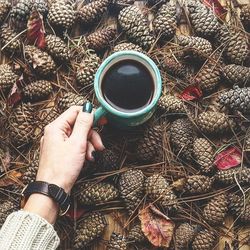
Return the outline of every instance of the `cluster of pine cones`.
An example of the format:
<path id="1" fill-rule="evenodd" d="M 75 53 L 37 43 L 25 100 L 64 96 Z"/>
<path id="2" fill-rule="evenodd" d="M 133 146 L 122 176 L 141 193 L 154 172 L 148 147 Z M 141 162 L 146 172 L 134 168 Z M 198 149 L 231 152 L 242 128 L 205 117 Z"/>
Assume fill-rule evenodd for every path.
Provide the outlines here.
<path id="1" fill-rule="evenodd" d="M 95 242 L 102 242 L 102 250 L 153 249 L 144 233 L 138 218 L 138 210 L 147 204 L 152 203 L 175 222 L 175 230 L 169 249 L 212 250 L 217 244 L 220 236 L 230 229 L 223 224 L 227 216 L 233 216 L 236 227 L 250 224 L 250 195 L 249 191 L 250 175 L 249 161 L 250 143 L 249 119 L 250 107 L 250 58 L 249 47 L 250 5 L 240 5 L 239 16 L 234 16 L 227 22 L 215 15 L 212 9 L 207 7 L 202 1 L 189 0 L 184 3 L 177 1 L 155 0 L 140 1 L 130 0 L 20 0 L 14 1 L 0 0 L 0 41 L 1 45 L 0 86 L 0 171 L 2 178 L 8 178 L 4 173 L 21 172 L 22 178 L 16 182 L 10 182 L 1 193 L 0 218 L 1 226 L 9 213 L 18 209 L 20 194 L 23 186 L 34 180 L 39 165 L 39 143 L 45 126 L 73 105 L 81 105 L 88 99 L 98 106 L 93 91 L 93 82 L 95 73 L 103 60 L 109 55 L 117 51 L 132 50 L 144 53 L 153 59 L 160 69 L 163 80 L 163 92 L 158 104 L 158 108 L 151 120 L 132 131 L 120 131 L 110 126 L 104 128 L 100 131 L 106 147 L 103 152 L 93 152 L 94 162 L 86 162 L 81 175 L 72 191 L 72 195 L 77 205 L 76 209 L 83 207 L 88 213 L 76 221 L 76 229 L 72 238 L 64 230 L 60 249 L 90 249 Z M 242 158 L 238 166 L 224 170 L 217 169 L 215 161 L 217 154 L 230 146 L 236 147 L 242 151 Z M 117 207 L 121 208 L 131 223 L 122 232 L 113 232 L 108 241 L 102 241 L 103 232 L 108 229 L 108 218 Z M 35 38 L 31 44 L 28 36 L 31 19 L 37 12 L 43 21 L 45 36 L 41 43 Z M 235 235 L 233 241 L 236 248 L 250 242 L 250 231 L 244 241 L 239 241 Z M 185 93 L 191 89 L 199 93 L 199 98 L 189 92 L 187 98 Z M 191 36 L 182 30 L 185 25 L 190 28 Z"/>

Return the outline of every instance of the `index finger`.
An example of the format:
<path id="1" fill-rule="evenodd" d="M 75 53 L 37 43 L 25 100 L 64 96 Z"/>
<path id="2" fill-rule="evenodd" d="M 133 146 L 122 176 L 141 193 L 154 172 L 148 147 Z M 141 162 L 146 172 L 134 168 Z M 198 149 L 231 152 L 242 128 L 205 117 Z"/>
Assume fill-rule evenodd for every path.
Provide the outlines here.
<path id="1" fill-rule="evenodd" d="M 72 128 L 74 125 L 77 117 L 82 108 L 81 106 L 72 106 L 63 113 L 52 122 L 53 126 L 54 126 L 60 129 L 64 129 L 70 126 Z"/>

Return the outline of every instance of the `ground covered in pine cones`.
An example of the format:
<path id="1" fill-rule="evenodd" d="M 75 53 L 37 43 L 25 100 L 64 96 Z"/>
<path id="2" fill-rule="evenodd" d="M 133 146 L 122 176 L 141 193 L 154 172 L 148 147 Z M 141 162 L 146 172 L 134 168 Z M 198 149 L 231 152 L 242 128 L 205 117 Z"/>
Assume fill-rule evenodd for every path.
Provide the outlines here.
<path id="1" fill-rule="evenodd" d="M 0 0 L 0 40 L 1 44 L 0 87 L 0 188 L 1 195 L 0 214 L 0 226 L 8 214 L 18 209 L 21 191 L 26 184 L 35 179 L 39 158 L 39 145 L 44 127 L 72 105 L 82 105 L 87 99 L 99 107 L 93 89 L 94 74 L 103 60 L 116 51 L 135 50 L 144 53 L 154 60 L 160 69 L 163 81 L 163 93 L 154 116 L 145 124 L 128 131 L 121 131 L 102 119 L 96 129 L 102 136 L 106 150 L 94 154 L 95 162 L 86 162 L 72 193 L 72 205 L 70 211 L 58 220 L 55 227 L 61 238 L 60 249 L 157 249 L 161 247 L 176 249 L 211 250 L 220 245 L 219 249 L 248 249 L 250 242 L 250 184 L 250 139 L 249 132 L 250 88 L 249 28 L 250 24 L 250 6 L 236 1 L 228 1 L 223 7 L 216 1 L 165 1 L 101 0 L 86 1 L 62 0 L 20 0 L 10 4 L 10 1 Z"/>

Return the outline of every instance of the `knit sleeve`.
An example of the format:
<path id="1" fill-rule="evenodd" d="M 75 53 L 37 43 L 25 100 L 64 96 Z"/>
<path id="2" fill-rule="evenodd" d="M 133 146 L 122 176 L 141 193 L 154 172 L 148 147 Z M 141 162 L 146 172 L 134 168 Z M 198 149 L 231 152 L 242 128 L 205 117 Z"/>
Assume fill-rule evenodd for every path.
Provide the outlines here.
<path id="1" fill-rule="evenodd" d="M 60 241 L 58 236 L 52 225 L 48 223 L 45 219 L 35 214 L 21 210 L 10 214 L 7 218 L 0 231 L 0 249 L 3 250 L 46 250 L 53 250 L 57 248 Z"/>

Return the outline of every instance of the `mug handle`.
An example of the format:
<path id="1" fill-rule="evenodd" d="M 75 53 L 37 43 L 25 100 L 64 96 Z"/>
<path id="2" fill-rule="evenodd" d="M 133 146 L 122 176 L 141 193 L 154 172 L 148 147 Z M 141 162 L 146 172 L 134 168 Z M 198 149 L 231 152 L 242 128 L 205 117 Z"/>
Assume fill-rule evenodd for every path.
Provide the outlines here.
<path id="1" fill-rule="evenodd" d="M 107 114 L 107 111 L 102 107 L 98 107 L 94 114 L 94 125 L 97 125 L 97 123 L 99 119 Z"/>

